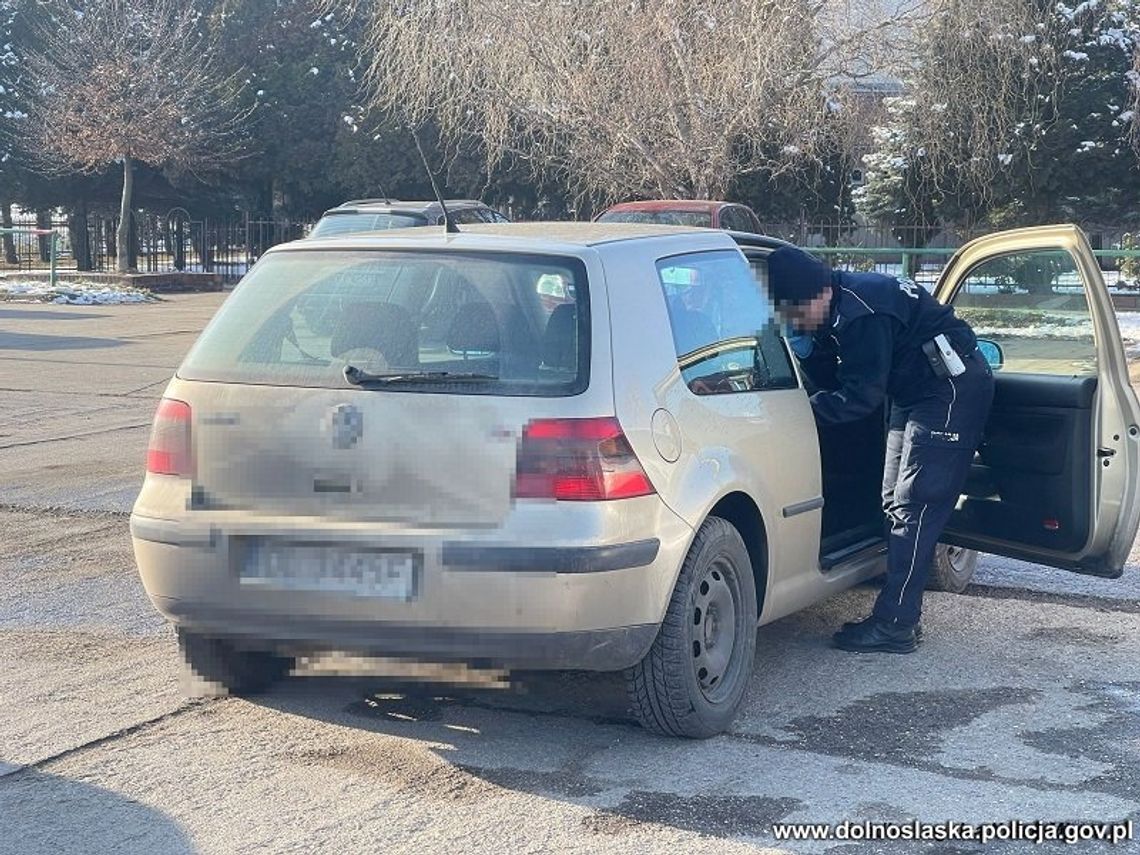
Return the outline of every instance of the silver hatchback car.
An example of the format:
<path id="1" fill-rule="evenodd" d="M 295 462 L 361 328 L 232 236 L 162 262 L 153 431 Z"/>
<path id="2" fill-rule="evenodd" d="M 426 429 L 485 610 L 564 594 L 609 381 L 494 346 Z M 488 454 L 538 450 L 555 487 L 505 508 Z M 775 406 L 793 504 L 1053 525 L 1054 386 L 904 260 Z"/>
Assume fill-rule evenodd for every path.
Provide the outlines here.
<path id="1" fill-rule="evenodd" d="M 413 658 L 495 662 L 506 667 L 625 670 L 632 707 L 643 724 L 662 733 L 703 738 L 728 728 L 751 676 L 758 627 L 883 571 L 884 536 L 878 490 L 885 433 L 881 412 L 840 432 L 818 433 L 807 395 L 764 292 L 764 257 L 778 241 L 706 230 L 622 224 L 548 223 L 471 227 L 458 236 L 427 228 L 284 245 L 267 253 L 226 301 L 179 368 L 157 411 L 144 484 L 130 522 L 143 585 L 157 608 L 177 625 L 183 654 L 197 672 L 235 692 L 254 692 L 287 673 L 297 655 L 335 649 Z M 998 399 L 984 445 L 951 527 L 935 578 L 949 588 L 965 585 L 978 548 L 1101 575 L 1118 575 L 1137 529 L 1138 410 L 1104 283 L 1079 230 L 1059 227 L 987 238 L 961 251 L 937 292 L 944 300 L 963 295 L 960 311 L 997 312 Z M 1053 312 L 1079 315 L 1079 342 L 1019 336 L 1013 318 L 1042 292 L 994 286 L 987 266 L 1017 253 L 1040 253 L 1068 264 L 1047 294 Z"/>

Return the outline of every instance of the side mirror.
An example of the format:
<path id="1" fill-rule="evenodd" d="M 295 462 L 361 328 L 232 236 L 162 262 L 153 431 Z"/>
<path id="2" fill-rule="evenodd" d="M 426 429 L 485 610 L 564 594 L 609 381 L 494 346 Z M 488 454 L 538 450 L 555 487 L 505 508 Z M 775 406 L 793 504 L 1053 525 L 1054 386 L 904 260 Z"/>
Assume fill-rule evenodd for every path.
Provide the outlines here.
<path id="1" fill-rule="evenodd" d="M 977 339 L 977 345 L 979 350 L 993 371 L 1001 370 L 1004 364 L 1004 355 L 1001 347 L 996 342 L 986 339 Z"/>

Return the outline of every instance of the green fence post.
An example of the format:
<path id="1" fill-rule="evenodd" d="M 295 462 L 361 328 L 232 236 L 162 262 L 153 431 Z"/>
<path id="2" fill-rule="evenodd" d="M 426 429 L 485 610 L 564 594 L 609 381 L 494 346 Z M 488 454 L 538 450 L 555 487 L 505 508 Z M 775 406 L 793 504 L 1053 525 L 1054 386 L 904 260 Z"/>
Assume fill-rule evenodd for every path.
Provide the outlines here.
<path id="1" fill-rule="evenodd" d="M 908 278 L 913 278 L 914 274 L 912 262 L 913 256 L 908 252 L 902 252 L 902 276 Z"/>

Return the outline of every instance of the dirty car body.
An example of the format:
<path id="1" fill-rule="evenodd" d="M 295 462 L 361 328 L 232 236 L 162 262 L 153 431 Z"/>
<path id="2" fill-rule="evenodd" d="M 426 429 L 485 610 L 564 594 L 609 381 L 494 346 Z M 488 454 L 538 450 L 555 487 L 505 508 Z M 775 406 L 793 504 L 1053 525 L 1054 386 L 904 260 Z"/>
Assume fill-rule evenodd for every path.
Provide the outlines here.
<path id="1" fill-rule="evenodd" d="M 177 626 L 191 666 L 236 691 L 256 689 L 297 655 L 332 649 L 397 656 L 489 662 L 511 667 L 623 670 L 640 721 L 661 733 L 705 737 L 728 727 L 751 673 L 757 623 L 767 623 L 882 571 L 882 539 L 866 536 L 878 502 L 835 494 L 864 506 L 861 515 L 824 521 L 826 474 L 810 404 L 764 292 L 763 257 L 778 242 L 752 237 L 741 246 L 724 231 L 623 224 L 539 224 L 472 227 L 457 235 L 430 228 L 289 244 L 269 251 L 220 309 L 171 381 L 157 415 L 145 482 L 130 520 L 143 585 L 157 608 Z M 881 460 L 881 414 L 864 454 Z"/>

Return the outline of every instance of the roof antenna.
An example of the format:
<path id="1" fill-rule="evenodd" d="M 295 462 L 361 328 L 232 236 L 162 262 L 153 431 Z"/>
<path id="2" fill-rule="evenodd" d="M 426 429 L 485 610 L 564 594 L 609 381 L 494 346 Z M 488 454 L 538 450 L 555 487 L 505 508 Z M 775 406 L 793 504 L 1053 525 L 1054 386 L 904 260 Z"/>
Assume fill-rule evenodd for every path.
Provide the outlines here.
<path id="1" fill-rule="evenodd" d="M 430 181 L 434 193 L 443 213 L 445 229 L 445 233 L 460 233 L 458 226 L 453 220 L 447 209 L 419 139 L 417 131 L 413 129 L 412 134 L 418 151 Z"/>

